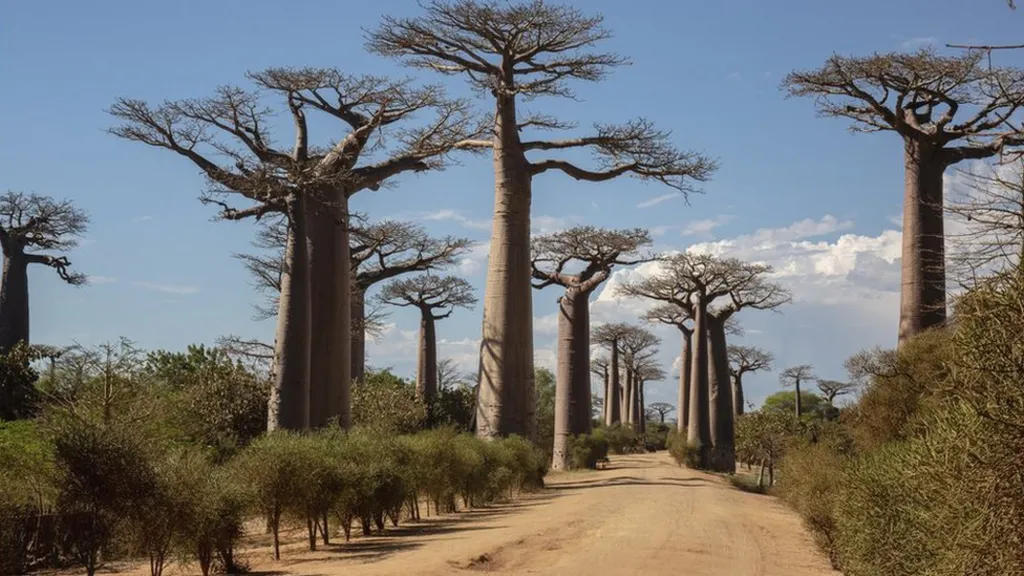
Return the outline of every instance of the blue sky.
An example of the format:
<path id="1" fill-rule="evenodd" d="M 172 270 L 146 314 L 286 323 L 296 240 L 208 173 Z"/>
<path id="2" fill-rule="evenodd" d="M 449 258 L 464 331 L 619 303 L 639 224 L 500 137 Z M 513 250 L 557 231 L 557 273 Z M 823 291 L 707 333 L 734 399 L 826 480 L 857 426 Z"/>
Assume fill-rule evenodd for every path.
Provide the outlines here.
<path id="1" fill-rule="evenodd" d="M 784 1 L 683 2 L 598 0 L 586 3 L 586 10 L 602 12 L 615 35 L 604 47 L 634 60 L 600 85 L 578 85 L 579 102 L 542 100 L 530 107 L 588 124 L 647 116 L 669 130 L 679 147 L 700 149 L 720 160 L 722 169 L 689 206 L 677 196 L 654 202 L 671 190 L 630 180 L 587 186 L 554 174 L 536 180 L 533 212 L 538 230 L 579 223 L 611 227 L 648 227 L 658 233 L 658 248 L 681 250 L 700 242 L 704 249 L 762 259 L 789 270 L 780 280 L 792 283 L 798 300 L 781 315 L 755 314 L 740 318 L 749 329 L 743 340 L 775 351 L 781 364 L 812 363 L 826 376 L 841 377 L 841 360 L 862 347 L 894 344 L 896 330 L 893 247 L 898 245 L 902 173 L 901 146 L 892 135 L 849 135 L 842 121 L 817 119 L 810 101 L 784 98 L 777 85 L 788 70 L 817 66 L 833 51 L 857 55 L 959 41 L 1020 42 L 1024 11 L 1010 12 L 1001 0 L 874 0 L 858 2 Z M 362 28 L 374 26 L 381 14 L 418 14 L 413 0 L 358 2 L 237 0 L 209 2 L 38 1 L 8 3 L 0 20 L 0 187 L 68 198 L 92 214 L 92 229 L 71 256 L 78 269 L 95 277 L 92 285 L 77 290 L 63 285 L 46 269 L 31 271 L 32 337 L 36 343 L 99 343 L 125 335 L 146 347 L 178 348 L 229 333 L 270 339 L 272 322 L 253 323 L 251 304 L 257 298 L 232 253 L 247 250 L 253 224 L 209 221 L 213 211 L 195 200 L 204 183 L 193 167 L 169 153 L 118 140 L 104 131 L 112 122 L 104 111 L 119 95 L 150 100 L 205 96 L 220 84 L 244 83 L 244 72 L 277 65 L 340 67 L 348 73 L 418 75 L 362 50 Z M 493 198 L 490 164 L 486 158 L 469 158 L 446 172 L 401 178 L 394 189 L 356 196 L 354 207 L 375 217 L 418 218 L 436 234 L 459 234 L 486 241 Z M 406 311 L 395 311 L 391 336 L 370 350 L 372 362 L 413 374 L 415 321 Z M 439 326 L 443 352 L 471 366 L 479 331 L 479 311 L 459 312 Z M 555 291 L 536 295 L 538 363 L 550 362 Z M 595 320 L 635 318 L 635 309 L 603 292 L 595 305 Z M 477 250 L 459 270 L 482 291 L 485 250 Z M 775 374 L 753 378 L 749 397 L 757 402 L 776 387 Z M 655 383 L 647 398 L 675 401 L 671 383 Z M 444 81 L 456 95 L 466 92 L 460 79 L 418 76 L 426 81 Z M 669 365 L 679 342 L 667 331 L 663 361 Z"/>

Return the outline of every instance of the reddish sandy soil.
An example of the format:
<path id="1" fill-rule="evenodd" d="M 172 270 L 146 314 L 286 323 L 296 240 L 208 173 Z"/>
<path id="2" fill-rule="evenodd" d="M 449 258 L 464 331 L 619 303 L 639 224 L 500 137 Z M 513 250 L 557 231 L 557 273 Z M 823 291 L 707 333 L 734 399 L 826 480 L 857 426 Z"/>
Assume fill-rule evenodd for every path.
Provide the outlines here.
<path id="1" fill-rule="evenodd" d="M 614 457 L 606 470 L 550 475 L 544 492 L 525 496 L 516 502 L 389 528 L 382 536 L 353 538 L 349 543 L 334 544 L 314 553 L 305 551 L 303 531 L 289 532 L 280 562 L 272 560 L 267 536 L 262 535 L 249 541 L 244 556 L 252 565 L 252 574 L 321 576 L 418 575 L 444 575 L 478 572 L 498 574 L 601 575 L 745 576 L 750 575 L 805 576 L 834 575 L 826 558 L 817 551 L 797 516 L 773 498 L 739 491 L 722 478 L 680 468 L 664 453 Z M 198 575 L 193 567 L 173 565 L 164 572 L 169 576 Z M 141 563 L 123 574 L 148 574 L 148 563 Z"/>

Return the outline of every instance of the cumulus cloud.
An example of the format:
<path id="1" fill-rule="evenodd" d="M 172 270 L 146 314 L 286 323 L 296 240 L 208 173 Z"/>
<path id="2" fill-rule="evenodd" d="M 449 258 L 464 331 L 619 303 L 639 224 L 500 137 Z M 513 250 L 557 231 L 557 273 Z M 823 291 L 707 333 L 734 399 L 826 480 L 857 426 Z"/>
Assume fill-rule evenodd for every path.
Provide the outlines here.
<path id="1" fill-rule="evenodd" d="M 150 282 L 146 281 L 133 281 L 132 283 L 134 286 L 166 293 L 182 295 L 193 294 L 201 292 L 199 287 L 187 285 L 176 285 Z"/>
<path id="2" fill-rule="evenodd" d="M 681 233 L 682 236 L 694 236 L 707 237 L 711 235 L 713 230 L 732 221 L 735 217 L 731 215 L 720 215 L 712 219 L 707 219 L 692 221 L 683 226 Z"/>
<path id="3" fill-rule="evenodd" d="M 470 229 L 486 230 L 491 228 L 491 218 L 484 219 L 467 217 L 459 211 L 451 209 L 442 209 L 431 212 L 415 215 L 412 219 L 424 221 L 452 221 Z"/>

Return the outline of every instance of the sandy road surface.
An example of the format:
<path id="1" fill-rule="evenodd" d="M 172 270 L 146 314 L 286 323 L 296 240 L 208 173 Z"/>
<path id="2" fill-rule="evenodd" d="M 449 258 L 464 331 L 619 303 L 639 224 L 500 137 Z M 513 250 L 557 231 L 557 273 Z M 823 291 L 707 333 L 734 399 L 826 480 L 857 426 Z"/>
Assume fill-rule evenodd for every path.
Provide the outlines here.
<path id="1" fill-rule="evenodd" d="M 773 498 L 741 492 L 722 479 L 677 467 L 665 453 L 615 457 L 606 471 L 552 475 L 545 493 L 528 496 L 513 504 L 464 513 L 393 529 L 386 535 L 358 539 L 313 553 L 305 552 L 296 532 L 279 563 L 268 560 L 268 548 L 246 552 L 256 574 L 290 574 L 310 576 L 439 575 L 480 572 L 497 574 L 600 575 L 746 576 L 751 575 L 805 576 L 836 575 L 802 528 L 800 519 Z M 167 574 L 189 573 L 172 567 Z"/>

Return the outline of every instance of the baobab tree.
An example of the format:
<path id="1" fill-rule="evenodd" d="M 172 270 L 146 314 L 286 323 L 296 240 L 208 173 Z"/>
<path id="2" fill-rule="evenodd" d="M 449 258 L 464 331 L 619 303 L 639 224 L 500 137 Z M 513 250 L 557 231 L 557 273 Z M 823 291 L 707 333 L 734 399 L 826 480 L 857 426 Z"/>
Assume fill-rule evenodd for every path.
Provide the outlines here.
<path id="1" fill-rule="evenodd" d="M 856 382 L 848 382 L 824 379 L 817 378 L 816 385 L 826 402 L 829 408 L 834 408 L 834 402 L 837 397 L 853 393 L 857 387 Z"/>
<path id="2" fill-rule="evenodd" d="M 780 373 L 780 382 L 782 386 L 787 387 L 791 386 L 795 388 L 795 413 L 798 420 L 802 415 L 801 384 L 816 379 L 813 373 L 813 369 L 811 365 L 804 364 L 790 367 L 787 368 Z"/>
<path id="3" fill-rule="evenodd" d="M 220 207 L 218 218 L 236 220 L 283 212 L 288 228 L 277 323 L 275 382 L 271 394 L 269 428 L 299 428 L 327 423 L 319 418 L 311 421 L 310 404 L 326 406 L 323 417 L 337 416 L 342 426 L 350 425 L 350 309 L 349 198 L 360 190 L 379 189 L 397 174 L 441 168 L 451 150 L 468 147 L 477 131 L 467 101 L 447 99 L 438 86 L 415 87 L 406 80 L 394 81 L 382 77 L 348 75 L 335 69 L 299 68 L 272 68 L 247 75 L 256 88 L 220 87 L 211 98 L 169 101 L 154 107 L 141 100 L 123 98 L 116 101 L 109 112 L 123 123 L 110 131 L 120 137 L 177 153 L 200 169 L 211 185 L 199 200 Z M 274 147 L 270 127 L 274 111 L 262 102 L 269 93 L 285 103 L 294 127 L 294 143 L 289 149 Z M 308 110 L 320 112 L 346 127 L 325 147 L 312 144 Z M 434 118 L 411 128 L 406 124 L 421 113 L 434 113 Z M 244 208 L 233 205 L 227 198 L 241 196 L 249 202 Z"/>
<path id="4" fill-rule="evenodd" d="M 558 346 L 557 353 L 555 423 L 553 468 L 557 470 L 567 469 L 569 461 L 566 443 L 569 437 L 590 432 L 590 348 L 589 297 L 610 275 L 616 265 L 630 265 L 649 260 L 651 256 L 639 252 L 652 242 L 649 233 L 643 229 L 609 230 L 588 226 L 579 226 L 553 233 L 533 237 L 531 265 L 535 288 L 540 289 L 553 285 L 564 287 L 564 293 L 558 298 Z M 578 269 L 571 273 L 567 267 Z"/>
<path id="5" fill-rule="evenodd" d="M 943 56 L 930 49 L 909 53 L 876 54 L 861 58 L 832 55 L 819 70 L 791 72 L 781 85 L 791 96 L 813 96 L 822 115 L 852 119 L 852 130 L 861 132 L 892 131 L 900 136 L 904 144 L 905 179 L 903 209 L 902 282 L 899 333 L 899 346 L 921 331 L 944 324 L 946 317 L 946 292 L 943 209 L 943 172 L 964 160 L 984 159 L 1001 155 L 1010 148 L 1024 145 L 1020 111 L 1024 103 L 1024 70 L 988 65 L 983 51 L 971 51 L 959 56 Z"/>
<path id="6" fill-rule="evenodd" d="M 608 426 L 621 423 L 622 419 L 621 405 L 622 389 L 620 377 L 621 342 L 634 327 L 626 323 L 607 323 L 592 329 L 591 339 L 593 343 L 607 348 L 609 352 L 609 358 L 607 367 L 608 379 L 604 399 L 606 416 L 604 423 Z"/>
<path id="7" fill-rule="evenodd" d="M 729 345 L 727 349 L 729 372 L 732 378 L 732 386 L 734 415 L 738 417 L 744 413 L 745 399 L 742 380 L 745 374 L 760 371 L 770 371 L 774 358 L 772 354 L 758 347 Z"/>
<path id="8" fill-rule="evenodd" d="M 424 274 L 405 279 L 395 279 L 384 285 L 379 295 L 380 300 L 389 305 L 404 307 L 415 307 L 421 314 L 416 392 L 419 398 L 429 407 L 433 406 L 438 391 L 438 367 L 437 354 L 436 321 L 450 316 L 456 307 L 471 308 L 477 301 L 471 286 L 463 279 L 452 276 L 441 277 L 429 274 Z"/>
<path id="9" fill-rule="evenodd" d="M 735 472 L 735 429 L 733 388 L 729 365 L 727 338 L 728 322 L 742 309 L 774 310 L 791 301 L 791 295 L 784 287 L 765 278 L 773 272 L 771 266 L 743 262 L 736 259 L 721 259 L 719 264 L 727 278 L 725 284 L 728 288 L 727 298 L 722 298 L 707 314 L 709 356 L 710 416 L 713 448 L 712 467 L 719 471 Z"/>
<path id="10" fill-rule="evenodd" d="M 700 467 L 707 467 L 710 463 L 712 440 L 710 409 L 708 326 L 709 305 L 717 299 L 729 294 L 732 267 L 712 255 L 681 253 L 666 256 L 660 260 L 658 269 L 654 274 L 623 283 L 617 289 L 617 293 L 627 296 L 645 298 L 669 304 L 685 311 L 693 319 L 691 355 L 687 425 L 687 442 L 699 452 Z"/>
<path id="11" fill-rule="evenodd" d="M 650 405 L 648 409 L 652 414 L 656 414 L 663 425 L 668 414 L 676 410 L 675 406 L 671 404 L 662 402 L 657 402 Z"/>
<path id="12" fill-rule="evenodd" d="M 997 167 L 986 172 L 963 172 L 967 190 L 960 196 L 951 199 L 948 212 L 961 229 L 951 235 L 954 251 L 950 258 L 954 271 L 954 277 L 967 288 L 975 287 L 979 279 L 1012 271 L 1020 271 L 1024 258 L 1024 159 L 1013 163 Z"/>
<path id="13" fill-rule="evenodd" d="M 639 373 L 645 370 L 653 372 L 657 366 L 652 361 L 659 351 L 657 347 L 660 343 L 660 339 L 650 331 L 639 326 L 633 326 L 619 342 L 625 373 L 625 381 L 622 416 L 625 423 L 636 427 L 643 416 L 643 412 L 640 397 L 640 380 Z"/>
<path id="14" fill-rule="evenodd" d="M 636 405 L 637 415 L 635 419 L 635 424 L 639 432 L 642 434 L 646 433 L 647 409 L 645 398 L 645 383 L 664 380 L 666 375 L 663 369 L 654 361 L 653 356 L 640 363 L 634 371 L 635 386 L 636 392 Z"/>
<path id="15" fill-rule="evenodd" d="M 681 332 L 682 348 L 680 356 L 680 367 L 678 397 L 678 405 L 680 409 L 676 426 L 678 432 L 686 432 L 688 425 L 691 367 L 692 363 L 692 347 L 691 342 L 693 330 L 692 325 L 691 309 L 671 303 L 664 303 L 656 306 L 645 312 L 644 319 L 649 322 L 667 324 L 675 327 Z M 689 297 L 681 297 L 681 301 L 689 301 Z"/>
<path id="16" fill-rule="evenodd" d="M 357 381 L 362 379 L 365 368 L 365 330 L 359 329 L 367 315 L 365 296 L 367 290 L 380 282 L 413 272 L 422 272 L 441 269 L 455 264 L 459 257 L 467 253 L 472 243 L 468 238 L 449 236 L 439 238 L 431 237 L 424 227 L 411 223 L 396 221 L 383 221 L 359 227 L 353 234 L 351 249 L 352 270 L 354 275 L 351 310 L 353 320 L 352 341 L 352 380 Z"/>
<path id="17" fill-rule="evenodd" d="M 601 377 L 602 387 L 601 405 L 600 422 L 606 422 L 608 418 L 607 410 L 609 404 L 603 400 L 609 397 L 610 377 L 609 371 L 610 359 L 604 356 L 597 356 L 591 358 L 590 365 L 591 374 Z M 591 403 L 594 403 L 592 399 Z"/>
<path id="18" fill-rule="evenodd" d="M 75 207 L 69 200 L 60 201 L 45 196 L 9 191 L 0 196 L 0 245 L 4 257 L 2 284 L 0 288 L 0 354 L 7 354 L 19 343 L 29 346 L 30 315 L 28 277 L 28 265 L 37 264 L 52 268 L 63 281 L 73 286 L 80 286 L 86 282 L 86 276 L 70 270 L 71 262 L 64 253 L 78 245 L 79 238 L 86 232 L 89 222 L 88 214 Z"/>
<path id="19" fill-rule="evenodd" d="M 569 81 L 598 81 L 627 60 L 615 55 L 596 51 L 595 46 L 610 37 L 599 16 L 587 16 L 574 7 L 553 5 L 541 0 L 500 2 L 475 0 L 432 0 L 424 5 L 424 15 L 412 18 L 384 17 L 380 26 L 369 34 L 368 47 L 372 52 L 400 59 L 407 64 L 448 75 L 462 74 L 479 94 L 491 96 L 494 113 L 491 137 L 478 143 L 492 150 L 495 170 L 495 204 L 484 303 L 477 424 L 477 434 L 487 437 L 529 433 L 533 418 L 533 338 L 530 284 L 530 212 L 533 177 L 549 172 L 561 172 L 579 181 L 601 182 L 627 175 L 664 184 L 686 194 L 694 183 L 707 180 L 715 169 L 715 162 L 699 153 L 680 151 L 669 142 L 669 135 L 643 117 L 621 125 L 597 125 L 592 135 L 561 140 L 531 139 L 527 134 L 537 130 L 568 130 L 574 125 L 549 116 L 519 113 L 518 104 L 542 96 L 573 97 Z M 529 159 L 528 155 L 559 150 L 592 151 L 600 160 L 595 168 L 584 168 L 564 158 Z"/>

